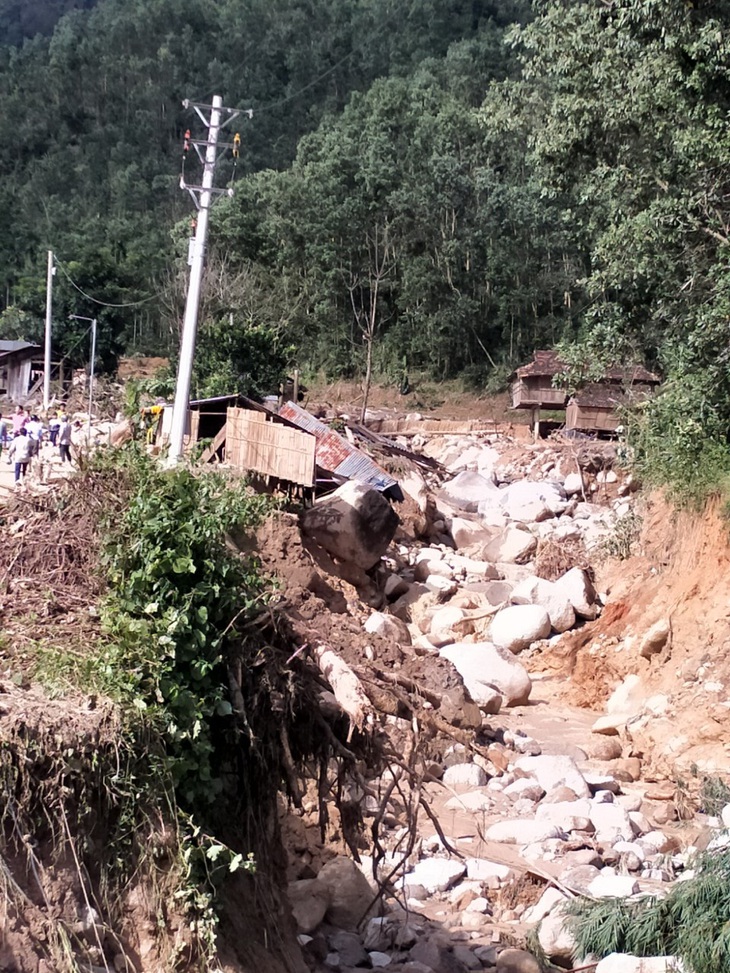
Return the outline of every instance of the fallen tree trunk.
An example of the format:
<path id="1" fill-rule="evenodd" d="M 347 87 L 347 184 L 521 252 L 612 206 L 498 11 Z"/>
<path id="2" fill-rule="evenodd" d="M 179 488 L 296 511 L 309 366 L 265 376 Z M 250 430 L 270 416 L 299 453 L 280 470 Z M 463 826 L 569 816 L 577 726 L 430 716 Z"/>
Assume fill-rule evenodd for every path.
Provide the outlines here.
<path id="1" fill-rule="evenodd" d="M 359 679 L 350 667 L 333 649 L 321 642 L 314 642 L 310 648 L 320 670 L 328 682 L 337 701 L 350 720 L 352 727 L 362 730 L 364 723 L 373 723 L 373 709 Z"/>

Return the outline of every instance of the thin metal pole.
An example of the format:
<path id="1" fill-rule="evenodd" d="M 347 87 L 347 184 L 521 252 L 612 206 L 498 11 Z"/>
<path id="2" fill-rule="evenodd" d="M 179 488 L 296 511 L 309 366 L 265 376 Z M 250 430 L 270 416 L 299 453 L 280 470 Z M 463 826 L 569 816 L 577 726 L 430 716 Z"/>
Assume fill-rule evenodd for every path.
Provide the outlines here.
<path id="1" fill-rule="evenodd" d="M 183 450 L 183 442 L 187 424 L 192 366 L 196 340 L 200 293 L 204 263 L 208 224 L 216 160 L 216 149 L 221 119 L 222 97 L 217 95 L 213 97 L 209 124 L 198 216 L 191 260 L 191 267 L 184 319 L 176 388 L 169 444 L 168 461 L 173 464 L 180 460 Z"/>
<path id="2" fill-rule="evenodd" d="M 89 444 L 91 439 L 91 431 L 92 411 L 94 387 L 96 346 L 97 332 L 97 318 L 92 319 L 92 332 L 91 353 L 90 368 L 89 391 L 88 420 L 88 437 Z"/>
<path id="3" fill-rule="evenodd" d="M 53 252 L 49 250 L 47 256 L 47 281 L 46 304 L 45 331 L 44 368 L 43 399 L 43 406 L 45 413 L 49 409 L 50 401 L 51 355 L 52 299 L 52 290 L 54 267 Z"/>

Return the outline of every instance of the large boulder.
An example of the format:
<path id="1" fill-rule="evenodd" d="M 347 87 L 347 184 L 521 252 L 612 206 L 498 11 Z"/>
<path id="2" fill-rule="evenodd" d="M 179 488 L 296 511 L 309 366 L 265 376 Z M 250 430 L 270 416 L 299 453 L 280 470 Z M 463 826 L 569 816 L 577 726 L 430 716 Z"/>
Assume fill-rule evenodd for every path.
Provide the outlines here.
<path id="1" fill-rule="evenodd" d="M 513 524 L 508 526 L 497 535 L 488 541 L 482 551 L 482 559 L 495 563 L 522 564 L 527 563 L 535 552 L 537 547 L 537 537 L 526 527 L 520 524 Z"/>
<path id="2" fill-rule="evenodd" d="M 550 618 L 546 610 L 538 605 L 513 605 L 498 612 L 493 619 L 491 627 L 491 640 L 495 646 L 516 653 L 530 646 L 533 642 L 547 637 L 551 630 Z"/>
<path id="3" fill-rule="evenodd" d="M 323 866 L 317 877 L 318 882 L 329 893 L 330 901 L 326 914 L 328 921 L 334 925 L 346 929 L 355 929 L 365 916 L 373 900 L 372 890 L 367 880 L 354 861 L 344 856 L 338 856 Z"/>
<path id="4" fill-rule="evenodd" d="M 561 486 L 555 483 L 547 482 L 537 482 L 524 480 L 512 484 L 504 490 L 501 500 L 504 511 L 513 520 L 525 523 L 532 523 L 544 521 L 564 511 L 567 505 L 564 492 Z"/>
<path id="5" fill-rule="evenodd" d="M 533 577 L 520 582 L 514 589 L 511 596 L 512 603 L 516 605 L 539 605 L 547 611 L 552 629 L 561 634 L 574 626 L 576 618 L 575 611 L 564 589 L 552 582 L 541 578 Z"/>
<path id="6" fill-rule="evenodd" d="M 461 860 L 437 858 L 427 858 L 417 863 L 413 869 L 404 879 L 404 885 L 419 886 L 424 887 L 429 894 L 433 894 L 445 891 L 450 888 L 466 874 L 466 866 Z"/>
<path id="7" fill-rule="evenodd" d="M 495 689 L 501 696 L 506 706 L 522 705 L 528 701 L 532 686 L 531 680 L 526 670 L 509 651 L 499 648 L 488 642 L 479 643 L 456 643 L 443 648 L 439 654 L 450 662 L 461 676 L 468 691 L 474 701 L 480 706 L 492 706 Z"/>
<path id="8" fill-rule="evenodd" d="M 595 619 L 598 614 L 597 595 L 594 587 L 586 572 L 582 569 L 577 567 L 570 570 L 554 583 L 568 599 L 578 616 L 585 619 Z"/>
<path id="9" fill-rule="evenodd" d="M 388 502 L 380 492 L 364 484 L 350 481 L 317 502 L 302 514 L 302 530 L 333 556 L 341 560 L 355 564 L 366 570 L 375 566 L 386 551 L 399 524 L 399 518 Z"/>
<path id="10" fill-rule="evenodd" d="M 518 759 L 515 764 L 517 769 L 537 780 L 547 793 L 558 787 L 563 786 L 568 788 L 579 798 L 587 798 L 591 796 L 590 789 L 585 779 L 572 758 L 561 755 L 541 755 L 537 756 L 525 756 Z"/>
<path id="11" fill-rule="evenodd" d="M 297 927 L 298 932 L 308 934 L 318 927 L 323 920 L 331 902 L 331 896 L 328 888 L 317 879 L 311 879 L 292 882 L 287 886 L 287 895 Z"/>
<path id="12" fill-rule="evenodd" d="M 543 968 L 534 955 L 524 949 L 508 948 L 499 953 L 495 973 L 541 973 Z"/>
<path id="13" fill-rule="evenodd" d="M 487 479 L 479 473 L 466 471 L 460 473 L 453 479 L 445 483 L 442 488 L 440 494 L 449 504 L 458 509 L 468 512 L 476 512 L 481 501 L 497 496 L 500 492 L 491 479 Z"/>
<path id="14" fill-rule="evenodd" d="M 558 961 L 562 965 L 571 961 L 576 950 L 576 942 L 566 923 L 566 919 L 561 908 L 543 918 L 538 929 L 538 940 L 542 949 L 547 957 L 552 961 Z"/>
<path id="15" fill-rule="evenodd" d="M 677 959 L 671 956 L 642 958 L 627 954 L 612 953 L 600 961 L 596 967 L 594 973 L 677 973 L 681 968 Z"/>
<path id="16" fill-rule="evenodd" d="M 456 550 L 467 550 L 488 545 L 494 536 L 494 531 L 487 528 L 479 522 L 459 517 L 452 517 L 450 530 Z M 490 561 L 494 559 L 487 557 L 482 559 Z"/>

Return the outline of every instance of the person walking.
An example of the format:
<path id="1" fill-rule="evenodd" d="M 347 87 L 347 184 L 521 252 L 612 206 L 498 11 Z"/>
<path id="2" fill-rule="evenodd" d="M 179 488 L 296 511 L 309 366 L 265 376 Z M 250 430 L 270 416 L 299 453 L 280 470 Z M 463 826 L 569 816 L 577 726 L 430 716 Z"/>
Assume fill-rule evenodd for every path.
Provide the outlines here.
<path id="1" fill-rule="evenodd" d="M 8 437 L 8 433 L 9 425 L 8 420 L 4 419 L 0 413 L 0 456 L 2 455 L 2 451 Z"/>
<path id="2" fill-rule="evenodd" d="M 72 427 L 67 415 L 64 414 L 61 418 L 61 422 L 59 427 L 58 434 L 59 454 L 61 461 L 71 463 L 71 459 L 70 448 L 72 440 Z"/>
<path id="3" fill-rule="evenodd" d="M 51 445 L 55 447 L 61 423 L 62 412 L 58 411 L 49 421 L 49 438 Z"/>
<path id="4" fill-rule="evenodd" d="M 14 470 L 15 474 L 15 485 L 19 485 L 21 478 L 25 478 L 31 458 L 31 440 L 27 433 L 26 429 L 23 425 L 19 430 L 15 437 L 11 443 L 8 452 L 8 461 L 15 464 Z"/>
<path id="5" fill-rule="evenodd" d="M 32 414 L 30 419 L 25 426 L 28 436 L 31 441 L 31 457 L 37 456 L 39 452 L 44 430 L 43 425 L 39 418 L 36 414 Z"/>
<path id="6" fill-rule="evenodd" d="M 25 426 L 29 420 L 29 417 L 25 410 L 18 404 L 12 417 L 13 435 L 17 434 L 20 429 L 25 427 Z"/>

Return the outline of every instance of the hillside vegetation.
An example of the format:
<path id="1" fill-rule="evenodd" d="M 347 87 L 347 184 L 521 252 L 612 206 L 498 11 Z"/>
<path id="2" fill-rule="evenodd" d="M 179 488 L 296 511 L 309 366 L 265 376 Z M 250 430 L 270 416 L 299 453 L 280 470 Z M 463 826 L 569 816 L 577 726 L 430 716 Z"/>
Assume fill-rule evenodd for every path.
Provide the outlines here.
<path id="1" fill-rule="evenodd" d="M 669 381 L 634 440 L 652 476 L 681 483 L 702 469 L 701 494 L 719 483 L 729 466 L 726 437 L 730 406 L 726 332 L 730 307 L 727 113 L 730 102 L 727 0 L 645 0 L 504 2 L 427 0 L 405 7 L 390 0 L 324 0 L 136 2 L 103 0 L 91 8 L 70 10 L 49 33 L 33 36 L 12 3 L 3 9 L 6 45 L 0 52 L 0 87 L 5 107 L 0 152 L 2 334 L 33 336 L 42 319 L 45 248 L 58 254 L 57 318 L 98 311 L 102 363 L 111 369 L 120 352 L 175 350 L 184 292 L 191 203 L 177 186 L 184 130 L 196 122 L 180 101 L 222 94 L 225 104 L 255 110 L 240 121 L 243 149 L 237 166 L 224 159 L 218 177 L 237 191 L 215 208 L 196 382 L 200 393 L 255 386 L 248 358 L 336 376 L 360 376 L 369 360 L 375 373 L 397 382 L 408 372 L 502 386 L 509 370 L 535 347 L 561 344 L 580 378 L 610 362 L 643 359 Z M 59 329 L 58 347 L 79 364 L 86 354 L 82 323 Z M 115 306 L 93 306 L 77 288 Z"/>

